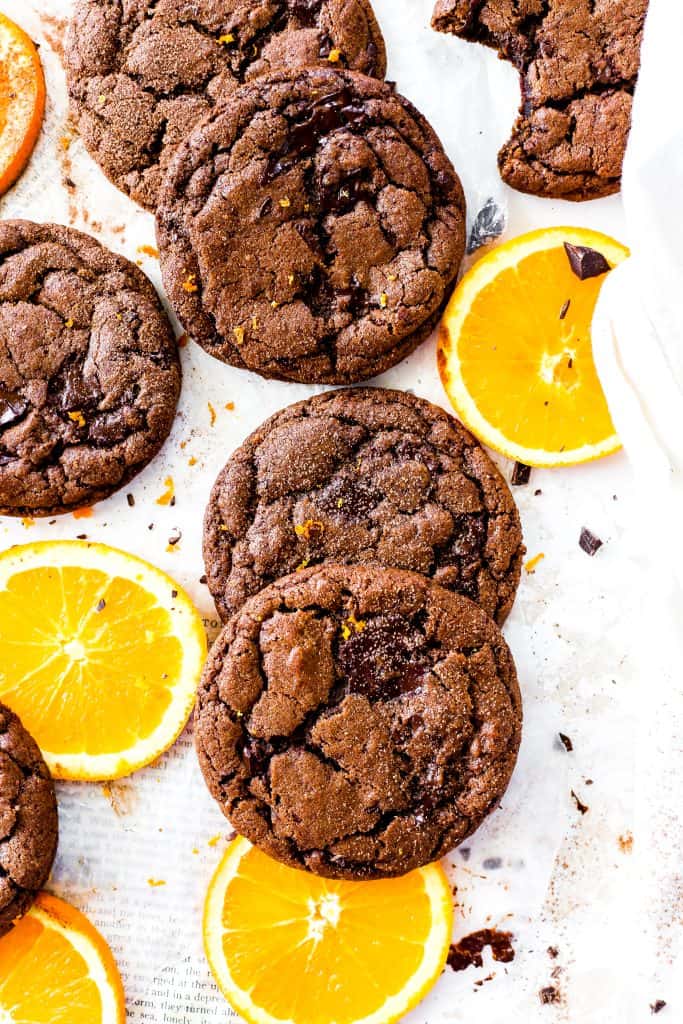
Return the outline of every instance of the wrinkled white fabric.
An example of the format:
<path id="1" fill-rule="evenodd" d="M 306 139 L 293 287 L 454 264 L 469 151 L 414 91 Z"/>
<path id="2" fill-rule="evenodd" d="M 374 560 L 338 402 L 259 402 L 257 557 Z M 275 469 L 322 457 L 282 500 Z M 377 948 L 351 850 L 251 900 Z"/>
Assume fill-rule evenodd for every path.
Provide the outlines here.
<path id="1" fill-rule="evenodd" d="M 683 1002 L 683 828 L 680 821 L 683 804 L 683 120 L 683 83 L 680 48 L 683 37 L 683 6 L 679 0 L 651 0 L 632 130 L 624 172 L 623 193 L 632 257 L 608 277 L 600 297 L 593 326 L 594 354 L 613 417 L 635 475 L 639 498 L 630 541 L 642 555 L 643 579 L 633 581 L 634 637 L 639 656 L 637 778 L 635 877 L 637 897 L 633 906 L 634 937 L 640 945 L 635 962 L 643 995 L 664 999 L 678 1020 Z"/>

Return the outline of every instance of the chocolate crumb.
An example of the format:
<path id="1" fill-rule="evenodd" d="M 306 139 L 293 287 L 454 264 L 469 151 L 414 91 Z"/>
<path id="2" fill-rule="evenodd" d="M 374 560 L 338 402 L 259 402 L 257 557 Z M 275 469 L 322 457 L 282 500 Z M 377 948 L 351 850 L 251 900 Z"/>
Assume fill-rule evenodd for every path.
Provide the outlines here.
<path id="1" fill-rule="evenodd" d="M 548 956 L 552 959 L 556 959 L 559 955 L 559 951 L 557 947 L 553 946 L 549 946 L 547 949 Z"/>
<path id="2" fill-rule="evenodd" d="M 168 543 L 171 546 L 175 546 L 181 541 L 182 537 L 182 532 L 178 530 L 175 535 L 169 538 Z"/>
<path id="3" fill-rule="evenodd" d="M 541 496 L 543 492 L 542 491 L 541 489 L 537 489 L 534 493 L 534 496 Z"/>
<path id="4" fill-rule="evenodd" d="M 585 815 L 589 811 L 589 807 L 583 803 L 577 795 L 574 790 L 571 790 L 571 794 L 581 815 Z"/>
<path id="5" fill-rule="evenodd" d="M 508 932 L 500 932 L 494 929 L 484 929 L 473 933 L 456 943 L 451 945 L 448 957 L 448 963 L 454 971 L 463 971 L 470 966 L 483 967 L 483 950 L 487 945 L 491 948 L 493 959 L 498 962 L 508 963 L 514 960 L 515 952 L 512 943 L 512 934 Z"/>
<path id="6" fill-rule="evenodd" d="M 150 531 L 154 529 L 154 523 L 150 523 L 148 526 L 148 530 Z"/>
<path id="7" fill-rule="evenodd" d="M 199 579 L 199 583 L 203 585 L 207 585 L 208 581 L 206 574 L 203 574 Z"/>
<path id="8" fill-rule="evenodd" d="M 564 246 L 572 271 L 580 280 L 584 280 L 602 275 L 610 271 L 610 265 L 601 253 L 589 247 L 581 246 L 575 246 L 565 241 Z"/>
<path id="9" fill-rule="evenodd" d="M 103 611 L 104 610 L 106 606 L 106 602 L 104 599 L 100 599 L 96 607 L 96 610 L 98 613 Z"/>
<path id="10" fill-rule="evenodd" d="M 171 596 L 173 600 L 174 599 L 178 597 L 178 591 L 175 589 L 174 588 L 171 592 Z"/>
<path id="11" fill-rule="evenodd" d="M 556 987 L 552 986 L 548 986 L 540 990 L 539 995 L 540 1000 L 543 1005 L 556 1004 L 560 1003 L 561 999 L 560 993 Z"/>
<path id="12" fill-rule="evenodd" d="M 522 486 L 528 484 L 531 474 L 531 467 L 520 462 L 516 462 L 510 478 L 512 486 Z"/>
<path id="13" fill-rule="evenodd" d="M 133 495 L 134 494 L 128 493 L 126 496 L 127 502 L 129 507 L 131 507 L 131 508 L 135 506 L 135 499 Z"/>
<path id="14" fill-rule="evenodd" d="M 650 1009 L 652 1014 L 658 1014 L 661 1010 L 665 1008 L 667 1004 L 664 1000 L 659 999 L 654 1003 L 650 1005 Z"/>
<path id="15" fill-rule="evenodd" d="M 588 528 L 584 527 L 581 532 L 579 540 L 579 545 L 583 551 L 591 557 L 595 556 L 602 546 L 604 542 L 590 531 Z"/>
<path id="16" fill-rule="evenodd" d="M 567 752 L 573 752 L 574 749 L 572 740 L 566 735 L 560 732 L 559 734 L 559 738 Z"/>
<path id="17" fill-rule="evenodd" d="M 79 534 L 78 536 L 77 534 L 77 539 L 82 541 L 87 540 L 87 534 Z"/>
<path id="18" fill-rule="evenodd" d="M 494 870 L 498 869 L 502 867 L 502 858 L 498 857 L 493 857 L 487 858 L 483 861 L 483 866 L 484 870 Z"/>
<path id="19" fill-rule="evenodd" d="M 171 507 L 175 507 L 176 503 L 176 497 L 177 496 L 173 495 L 170 500 L 169 505 Z"/>
<path id="20" fill-rule="evenodd" d="M 563 321 L 566 317 L 569 310 L 571 304 L 571 300 L 569 298 L 563 305 L 560 314 L 559 319 Z"/>

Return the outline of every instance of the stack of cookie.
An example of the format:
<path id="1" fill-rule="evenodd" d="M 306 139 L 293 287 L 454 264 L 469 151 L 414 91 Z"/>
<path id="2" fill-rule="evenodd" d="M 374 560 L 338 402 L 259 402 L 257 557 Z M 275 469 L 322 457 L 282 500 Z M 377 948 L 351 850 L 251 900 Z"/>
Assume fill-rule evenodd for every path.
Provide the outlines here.
<path id="1" fill-rule="evenodd" d="M 72 107 L 85 143 L 113 182 L 156 214 L 164 283 L 173 306 L 188 334 L 216 358 L 271 378 L 311 383 L 346 384 L 366 380 L 398 363 L 433 331 L 465 252 L 465 202 L 460 182 L 432 128 L 413 106 L 381 80 L 387 66 L 382 34 L 367 0 L 295 0 L 241 3 L 138 0 L 131 4 L 78 0 L 66 53 Z"/>
<path id="2" fill-rule="evenodd" d="M 454 419 L 430 403 L 405 393 L 377 388 L 332 391 L 287 408 L 270 419 L 235 452 L 216 482 L 205 519 L 205 555 L 209 585 L 226 626 L 212 650 L 199 692 L 195 731 L 200 761 L 209 788 L 236 829 L 279 860 L 332 878 L 362 879 L 395 876 L 434 860 L 467 837 L 499 802 L 514 769 L 521 733 L 521 699 L 512 658 L 499 630 L 512 605 L 518 584 L 523 551 L 519 518 L 509 490 L 488 456 Z"/>
<path id="3" fill-rule="evenodd" d="M 329 876 L 356 879 L 394 876 L 436 859 L 471 833 L 500 799 L 510 779 L 520 742 L 521 700 L 512 658 L 499 630 L 515 599 L 523 553 L 520 521 L 509 490 L 487 455 L 454 419 L 426 401 L 399 392 L 358 388 L 328 393 L 286 409 L 264 424 L 231 458 L 214 487 L 206 517 L 205 553 L 209 586 L 226 625 L 210 655 L 199 694 L 196 743 L 208 787 L 238 830 L 279 860 Z M 459 180 L 431 126 L 383 77 L 386 66 L 383 38 L 367 0 L 290 0 L 244 3 L 78 0 L 67 50 L 72 106 L 87 146 L 114 183 L 155 214 L 164 281 L 173 307 L 190 336 L 218 359 L 272 378 L 315 384 L 356 384 L 397 364 L 433 331 L 460 267 L 465 243 L 465 202 Z"/>

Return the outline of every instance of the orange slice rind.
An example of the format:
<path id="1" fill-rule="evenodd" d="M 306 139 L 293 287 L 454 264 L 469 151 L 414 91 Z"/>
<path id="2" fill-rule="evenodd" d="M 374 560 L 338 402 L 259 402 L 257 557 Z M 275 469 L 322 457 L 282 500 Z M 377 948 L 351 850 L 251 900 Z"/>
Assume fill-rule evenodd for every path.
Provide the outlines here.
<path id="1" fill-rule="evenodd" d="M 82 913 L 56 897 L 41 893 L 30 911 L 0 941 L 0 1020 L 9 1024 L 124 1024 L 126 1015 L 123 986 L 114 958 L 104 939 Z"/>
<path id="2" fill-rule="evenodd" d="M 210 885 L 205 907 L 204 938 L 208 960 L 221 991 L 238 1014 L 251 1024 L 330 1024 L 391 1024 L 402 1019 L 429 992 L 445 967 L 453 924 L 452 893 L 440 865 L 427 866 L 401 878 L 359 883 L 328 880 L 278 864 L 240 837 L 230 845 Z"/>
<path id="3" fill-rule="evenodd" d="M 106 545 L 74 541 L 57 541 L 16 546 L 0 554 L 0 699 L 16 712 L 37 741 L 54 776 L 59 779 L 104 780 L 120 778 L 152 762 L 176 740 L 190 716 L 206 651 L 206 636 L 200 616 L 185 593 L 169 576 L 142 560 Z"/>
<path id="4" fill-rule="evenodd" d="M 4 194 L 14 183 L 24 169 L 36 144 L 44 116 L 46 92 L 44 75 L 37 49 L 27 34 L 9 18 L 0 13 L 0 195 Z"/>
<path id="5" fill-rule="evenodd" d="M 476 263 L 459 284 L 447 308 L 439 330 L 438 365 L 444 388 L 459 417 L 481 442 L 509 457 L 531 466 L 561 466 L 587 462 L 616 452 L 620 446 L 593 360 L 590 326 L 604 275 L 582 279 L 572 270 L 564 244 L 590 248 L 602 254 L 612 268 L 628 257 L 628 250 L 614 239 L 589 229 L 562 227 L 530 232 L 494 249 Z"/>

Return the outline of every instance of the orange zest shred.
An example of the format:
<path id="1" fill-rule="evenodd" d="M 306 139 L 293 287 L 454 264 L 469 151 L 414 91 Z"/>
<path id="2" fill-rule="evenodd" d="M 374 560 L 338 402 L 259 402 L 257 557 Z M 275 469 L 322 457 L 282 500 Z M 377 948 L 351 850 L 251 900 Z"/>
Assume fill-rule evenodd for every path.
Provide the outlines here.
<path id="1" fill-rule="evenodd" d="M 166 491 L 156 500 L 156 504 L 162 506 L 169 506 L 175 497 L 175 486 L 173 477 L 169 476 L 164 480 Z"/>

